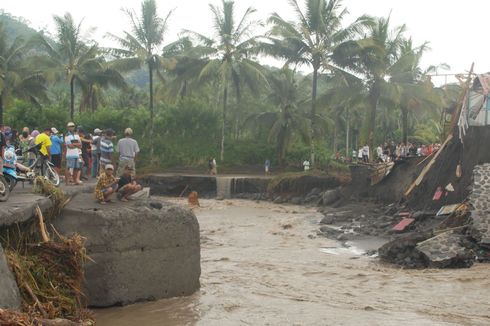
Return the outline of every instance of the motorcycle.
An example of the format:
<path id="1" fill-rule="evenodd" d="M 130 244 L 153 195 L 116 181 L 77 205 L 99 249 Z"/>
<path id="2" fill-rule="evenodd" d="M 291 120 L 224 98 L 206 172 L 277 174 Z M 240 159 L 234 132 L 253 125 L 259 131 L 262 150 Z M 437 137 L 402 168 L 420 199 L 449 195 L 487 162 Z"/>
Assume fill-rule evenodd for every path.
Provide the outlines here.
<path id="1" fill-rule="evenodd" d="M 3 176 L 0 176 L 0 202 L 4 202 L 8 200 L 10 194 L 10 190 L 9 185 L 6 180 Z"/>
<path id="2" fill-rule="evenodd" d="M 3 173 L 10 192 L 12 191 L 18 182 L 33 182 L 37 176 L 42 176 L 55 186 L 59 186 L 60 182 L 60 178 L 58 174 L 54 169 L 54 165 L 46 159 L 42 157 L 39 151 L 40 145 L 36 145 L 27 149 L 25 152 L 18 150 L 16 151 L 14 147 L 10 146 L 5 150 L 4 157 L 4 162 Z M 18 162 L 20 157 L 26 152 L 30 152 L 35 154 L 36 158 L 30 166 L 25 166 Z"/>

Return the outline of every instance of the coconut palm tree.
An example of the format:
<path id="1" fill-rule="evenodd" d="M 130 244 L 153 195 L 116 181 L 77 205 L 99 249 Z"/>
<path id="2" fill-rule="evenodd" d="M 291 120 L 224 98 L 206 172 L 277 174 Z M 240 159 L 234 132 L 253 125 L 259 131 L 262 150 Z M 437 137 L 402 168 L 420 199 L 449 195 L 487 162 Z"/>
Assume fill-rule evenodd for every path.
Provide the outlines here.
<path id="1" fill-rule="evenodd" d="M 252 115 L 246 121 L 246 125 L 254 127 L 262 127 L 269 130 L 268 139 L 270 143 L 276 144 L 277 159 L 280 165 L 284 165 L 288 148 L 296 135 L 307 144 L 309 141 L 309 120 L 304 109 L 307 99 L 305 83 L 307 79 L 297 81 L 295 72 L 286 67 L 281 70 L 271 73 L 268 78 L 271 92 L 267 99 L 277 107 L 278 111 L 264 112 Z"/>
<path id="2" fill-rule="evenodd" d="M 303 11 L 296 0 L 289 0 L 290 4 L 297 16 L 296 21 L 292 22 L 285 20 L 279 14 L 275 13 L 269 18 L 269 22 L 272 26 L 267 43 L 263 45 L 263 49 L 269 54 L 286 60 L 286 64 L 308 65 L 313 69 L 312 76 L 311 105 L 310 117 L 311 121 L 310 135 L 311 147 L 311 161 L 314 165 L 315 157 L 315 141 L 314 128 L 317 106 L 317 98 L 318 76 L 320 72 L 331 72 L 337 69 L 332 60 L 332 54 L 339 45 L 359 35 L 371 22 L 371 18 L 364 16 L 358 18 L 350 25 L 345 27 L 341 24 L 348 13 L 341 0 L 304 0 L 305 7 Z"/>
<path id="3" fill-rule="evenodd" d="M 97 69 L 100 59 L 100 50 L 97 44 L 93 43 L 89 44 L 85 43 L 82 28 L 82 22 L 76 23 L 70 13 L 67 13 L 63 16 L 53 16 L 55 24 L 56 30 L 53 41 L 45 37 L 41 33 L 37 37 L 37 41 L 41 44 L 49 57 L 36 57 L 37 60 L 46 66 L 45 73 L 50 79 L 63 77 L 69 85 L 70 91 L 70 117 L 73 121 L 75 109 L 75 91 L 76 83 L 80 82 L 83 74 L 87 71 Z M 86 31 L 89 34 L 91 30 Z"/>
<path id="4" fill-rule="evenodd" d="M 124 89 L 128 86 L 120 72 L 112 68 L 110 64 L 106 62 L 104 58 L 100 57 L 96 65 L 91 69 L 87 71 L 84 71 L 79 80 L 82 92 L 80 103 L 80 112 L 88 108 L 89 108 L 94 112 L 103 98 L 104 91 L 110 87 L 115 87 Z"/>
<path id="5" fill-rule="evenodd" d="M 367 96 L 367 91 L 366 86 L 361 79 L 349 73 L 341 71 L 336 71 L 327 82 L 327 87 L 318 100 L 318 104 L 330 109 L 330 115 L 333 115 L 332 119 L 337 120 L 342 119 L 345 124 L 345 152 L 346 157 L 352 156 L 350 151 L 352 139 L 351 135 L 356 128 L 362 116 L 361 112 L 365 108 L 365 104 Z M 337 128 L 338 124 L 336 122 L 334 136 L 334 153 L 337 153 Z"/>
<path id="6" fill-rule="evenodd" d="M 169 11 L 165 18 L 161 18 L 158 14 L 156 0 L 144 0 L 141 4 L 141 8 L 139 13 L 128 9 L 124 10 L 130 22 L 130 31 L 124 31 L 124 36 L 120 37 L 109 33 L 110 37 L 119 43 L 120 48 L 112 49 L 112 54 L 119 58 L 113 65 L 117 70 L 124 71 L 139 69 L 146 66 L 148 70 L 149 90 L 149 110 L 150 114 L 149 133 L 149 137 L 151 142 L 150 151 L 150 156 L 153 156 L 154 103 L 154 74 L 158 74 L 162 68 L 164 68 L 167 62 L 160 55 L 164 41 L 164 35 L 168 28 L 168 21 L 173 11 Z"/>
<path id="7" fill-rule="evenodd" d="M 227 119 L 229 95 L 230 90 L 234 90 L 237 101 L 240 100 L 242 86 L 246 85 L 254 92 L 258 93 L 260 86 L 268 82 L 262 72 L 263 68 L 255 61 L 253 55 L 258 52 L 258 37 L 251 35 L 253 29 L 260 23 L 250 19 L 255 12 L 254 8 L 248 8 L 239 21 L 235 20 L 234 9 L 234 2 L 223 0 L 222 6 L 209 5 L 213 16 L 215 37 L 208 37 L 196 32 L 186 31 L 189 35 L 197 41 L 206 55 L 207 63 L 200 69 L 198 77 L 200 81 L 216 80 L 221 87 L 222 97 L 222 121 L 220 149 L 220 159 L 224 160 L 225 137 L 227 126 Z"/>
<path id="8" fill-rule="evenodd" d="M 414 57 L 413 53 L 400 54 L 401 45 L 406 41 L 404 34 L 406 29 L 404 25 L 391 29 L 390 22 L 390 17 L 386 18 L 378 18 L 373 25 L 369 26 L 368 34 L 365 39 L 347 42 L 338 47 L 333 55 L 336 63 L 342 67 L 346 67 L 357 74 L 362 76 L 368 88 L 368 104 L 369 106 L 366 118 L 366 125 L 363 135 L 362 140 L 368 144 L 373 149 L 375 127 L 376 125 L 376 114 L 382 105 L 383 100 L 389 102 L 398 97 L 399 98 L 401 93 L 392 85 L 390 85 L 390 79 L 399 72 L 403 77 L 403 70 L 412 63 Z"/>
<path id="9" fill-rule="evenodd" d="M 15 38 L 10 44 L 7 40 L 7 34 L 2 23 L 0 23 L 0 124 L 3 124 L 3 116 L 5 108 L 8 102 L 14 97 L 25 99 L 30 101 L 35 105 L 39 106 L 41 100 L 47 100 L 46 91 L 47 93 L 46 82 L 42 72 L 30 65 L 26 57 L 29 47 L 28 43 L 20 37 Z"/>

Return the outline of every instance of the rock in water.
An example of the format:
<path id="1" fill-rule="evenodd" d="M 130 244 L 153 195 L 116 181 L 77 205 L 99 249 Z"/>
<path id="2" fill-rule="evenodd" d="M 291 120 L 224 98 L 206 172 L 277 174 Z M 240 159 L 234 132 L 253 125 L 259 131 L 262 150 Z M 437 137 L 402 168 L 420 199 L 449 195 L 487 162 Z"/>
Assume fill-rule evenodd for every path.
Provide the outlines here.
<path id="1" fill-rule="evenodd" d="M 325 191 L 322 195 L 322 204 L 327 206 L 332 204 L 336 202 L 339 198 L 340 200 L 340 194 L 337 188 L 333 190 L 329 190 Z"/>
<path id="2" fill-rule="evenodd" d="M 7 309 L 20 309 L 21 301 L 19 291 L 14 277 L 11 271 L 8 266 L 7 261 L 2 248 L 0 244 L 0 308 Z"/>
<path id="3" fill-rule="evenodd" d="M 108 204 L 103 206 L 95 203 L 92 195 L 82 194 L 73 199 L 63 212 L 62 216 L 54 221 L 55 228 L 62 234 L 67 235 L 76 232 L 87 238 L 86 246 L 88 255 L 96 262 L 86 262 L 86 293 L 90 305 L 100 307 L 131 303 L 144 300 L 153 300 L 178 296 L 190 295 L 199 289 L 200 265 L 200 245 L 199 224 L 194 214 L 188 209 L 172 204 L 152 200 L 131 202 L 127 204 L 117 203 Z"/>

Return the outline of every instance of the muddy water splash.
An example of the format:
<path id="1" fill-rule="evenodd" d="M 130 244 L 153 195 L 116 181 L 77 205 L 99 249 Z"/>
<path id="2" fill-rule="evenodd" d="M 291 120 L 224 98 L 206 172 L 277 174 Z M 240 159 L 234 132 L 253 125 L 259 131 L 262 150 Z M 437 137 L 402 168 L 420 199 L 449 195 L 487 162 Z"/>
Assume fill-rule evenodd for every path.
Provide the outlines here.
<path id="1" fill-rule="evenodd" d="M 231 198 L 231 194 L 232 182 L 235 178 L 227 177 L 216 177 L 217 193 L 217 198 L 222 199 L 227 199 Z"/>
<path id="2" fill-rule="evenodd" d="M 381 265 L 374 259 L 348 252 L 339 255 L 322 252 L 322 248 L 338 248 L 338 243 L 314 236 L 320 216 L 313 210 L 292 206 L 281 206 L 241 201 L 224 201 L 202 200 L 202 209 L 196 211 L 202 229 L 202 290 L 191 297 L 166 300 L 96 311 L 98 325 L 272 325 L 490 325 L 489 289 L 490 285 L 490 265 L 476 265 L 470 269 L 456 270 L 405 270 Z"/>

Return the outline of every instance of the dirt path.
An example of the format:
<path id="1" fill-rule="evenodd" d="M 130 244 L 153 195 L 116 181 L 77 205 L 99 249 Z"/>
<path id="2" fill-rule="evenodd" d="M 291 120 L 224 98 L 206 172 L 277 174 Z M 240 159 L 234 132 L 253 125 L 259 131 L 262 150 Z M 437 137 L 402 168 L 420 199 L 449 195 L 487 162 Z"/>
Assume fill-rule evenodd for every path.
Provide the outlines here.
<path id="1" fill-rule="evenodd" d="M 336 246 L 335 242 L 322 238 L 314 237 L 320 216 L 314 210 L 293 206 L 284 206 L 235 200 L 218 202 L 213 200 L 203 200 L 203 208 L 196 211 L 201 226 L 202 242 L 202 290 L 192 297 L 174 299 L 96 311 L 98 325 L 320 325 L 490 325 L 489 291 L 490 287 L 490 265 L 476 265 L 470 269 L 460 270 L 402 270 L 381 265 L 375 259 L 350 255 L 332 255 L 321 252 L 320 248 Z"/>

